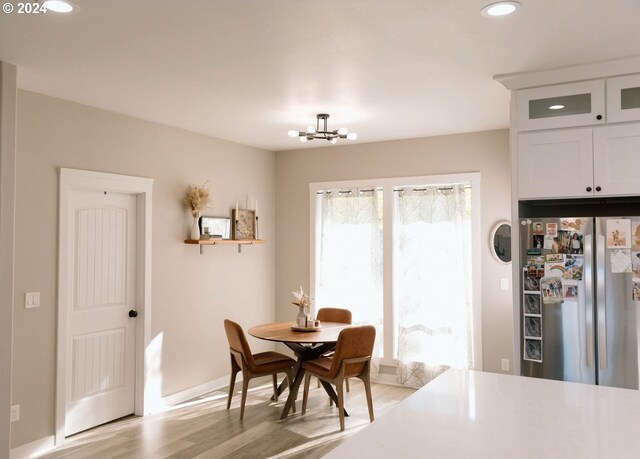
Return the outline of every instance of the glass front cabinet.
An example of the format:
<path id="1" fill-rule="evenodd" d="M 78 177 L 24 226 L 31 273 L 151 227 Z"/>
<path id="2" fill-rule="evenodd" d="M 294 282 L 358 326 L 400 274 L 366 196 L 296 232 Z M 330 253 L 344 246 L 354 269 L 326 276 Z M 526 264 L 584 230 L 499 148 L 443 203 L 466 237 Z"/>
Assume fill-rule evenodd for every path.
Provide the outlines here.
<path id="1" fill-rule="evenodd" d="M 605 124 L 605 80 L 593 80 L 582 82 L 556 85 L 520 90 L 517 94 L 517 125 L 519 131 L 537 130 L 579 126 Z"/>
<path id="2" fill-rule="evenodd" d="M 610 123 L 640 121 L 640 74 L 622 76 L 519 90 L 517 94 L 517 121 L 518 131 L 540 130 L 584 126 L 592 126 Z"/>
<path id="3" fill-rule="evenodd" d="M 640 74 L 632 75 L 606 79 L 607 91 L 607 122 L 620 122 L 640 120 Z"/>

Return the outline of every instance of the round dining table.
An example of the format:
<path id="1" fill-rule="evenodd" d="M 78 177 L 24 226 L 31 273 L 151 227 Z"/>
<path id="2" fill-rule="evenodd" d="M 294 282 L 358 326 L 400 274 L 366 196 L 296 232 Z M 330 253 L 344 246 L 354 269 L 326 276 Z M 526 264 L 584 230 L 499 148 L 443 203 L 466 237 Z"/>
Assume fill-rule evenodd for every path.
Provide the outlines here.
<path id="1" fill-rule="evenodd" d="M 295 353 L 297 357 L 294 380 L 289 390 L 289 394 L 280 419 L 286 419 L 297 397 L 298 390 L 305 376 L 305 372 L 302 363 L 308 360 L 316 359 L 335 348 L 339 332 L 353 325 L 342 323 L 322 322 L 321 327 L 312 331 L 295 331 L 296 322 L 280 322 L 254 326 L 248 329 L 248 334 L 256 338 L 270 341 L 283 343 Z M 331 384 L 324 381 L 320 381 L 325 390 L 338 407 L 337 396 Z M 278 396 L 287 388 L 287 378 L 278 386 Z M 349 414 L 345 411 L 345 417 Z"/>

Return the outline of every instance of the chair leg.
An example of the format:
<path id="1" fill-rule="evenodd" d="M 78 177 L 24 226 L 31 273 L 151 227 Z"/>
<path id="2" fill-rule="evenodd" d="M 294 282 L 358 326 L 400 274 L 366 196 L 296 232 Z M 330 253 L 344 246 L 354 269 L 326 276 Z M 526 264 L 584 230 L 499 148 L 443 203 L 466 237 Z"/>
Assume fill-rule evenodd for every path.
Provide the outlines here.
<path id="1" fill-rule="evenodd" d="M 343 431 L 345 430 L 344 409 L 344 402 L 343 381 L 341 380 L 336 381 L 336 385 L 338 400 L 338 405 L 340 425 L 340 430 Z"/>
<path id="2" fill-rule="evenodd" d="M 303 397 L 302 412 L 303 416 L 305 414 L 307 405 L 309 388 L 310 384 L 311 375 L 308 371 L 305 376 L 304 387 Z"/>
<path id="3" fill-rule="evenodd" d="M 240 420 L 244 419 L 243 418 L 245 406 L 246 399 L 248 390 L 248 386 L 250 378 L 248 374 L 249 373 L 243 372 L 243 385 L 241 403 Z"/>
<path id="4" fill-rule="evenodd" d="M 374 421 L 374 415 L 372 398 L 371 391 L 370 380 L 370 376 L 371 375 L 367 374 L 361 378 L 364 384 L 369 414 L 370 419 L 370 423 Z"/>
<path id="5" fill-rule="evenodd" d="M 274 395 L 273 397 L 274 401 L 277 401 L 278 399 L 278 389 L 277 378 L 277 374 L 273 374 L 272 376 L 273 382 Z"/>
<path id="6" fill-rule="evenodd" d="M 345 378 L 346 390 L 348 392 L 350 392 L 349 378 Z"/>
<path id="7" fill-rule="evenodd" d="M 230 409 L 230 406 L 234 389 L 236 377 L 238 372 L 240 369 L 234 359 L 233 355 L 230 355 L 231 363 L 231 370 L 229 390 L 227 406 L 227 409 Z"/>

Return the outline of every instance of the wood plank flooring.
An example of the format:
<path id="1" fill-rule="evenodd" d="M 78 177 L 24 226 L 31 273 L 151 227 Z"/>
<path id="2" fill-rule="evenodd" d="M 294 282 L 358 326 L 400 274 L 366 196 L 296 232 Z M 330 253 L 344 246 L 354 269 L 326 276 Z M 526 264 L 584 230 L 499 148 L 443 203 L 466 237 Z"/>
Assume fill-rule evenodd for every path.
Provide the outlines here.
<path id="1" fill-rule="evenodd" d="M 345 406 L 351 416 L 345 419 L 345 431 L 340 433 L 337 409 L 329 404 L 329 399 L 323 389 L 316 388 L 315 379 L 312 380 L 307 411 L 303 417 L 300 413 L 302 402 L 302 386 L 296 404 L 297 411 L 282 422 L 279 418 L 288 392 L 284 393 L 277 403 L 270 400 L 272 390 L 270 378 L 260 378 L 251 381 L 243 422 L 239 420 L 240 392 L 235 391 L 230 411 L 226 409 L 227 395 L 224 389 L 176 406 L 165 412 L 144 417 L 128 417 L 67 438 L 66 445 L 40 457 L 44 459 L 64 458 L 69 459 L 101 459 L 120 458 L 143 459 L 168 458 L 172 459 L 239 458 L 301 458 L 310 459 L 319 458 L 338 445 L 345 437 L 353 434 L 369 424 L 367 407 L 363 384 L 358 380 L 350 380 L 351 392 L 346 393 Z M 413 393 L 414 389 L 372 383 L 375 417 L 379 417 L 402 400 Z"/>

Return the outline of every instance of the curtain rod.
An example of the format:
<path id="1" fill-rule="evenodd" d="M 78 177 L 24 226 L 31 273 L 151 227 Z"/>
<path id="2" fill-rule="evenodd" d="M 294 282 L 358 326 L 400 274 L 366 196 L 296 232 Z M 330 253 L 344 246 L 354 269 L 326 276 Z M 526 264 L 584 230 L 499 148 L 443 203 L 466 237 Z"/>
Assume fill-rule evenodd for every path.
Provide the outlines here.
<path id="1" fill-rule="evenodd" d="M 330 190 L 318 191 L 316 195 L 329 194 L 333 192 L 337 192 L 339 194 L 349 194 L 353 193 L 353 190 L 349 189 L 345 190 L 337 190 L 333 189 L 335 190 Z M 372 192 L 379 190 L 382 190 L 381 186 L 376 188 L 370 188 L 358 189 L 359 193 Z"/>

